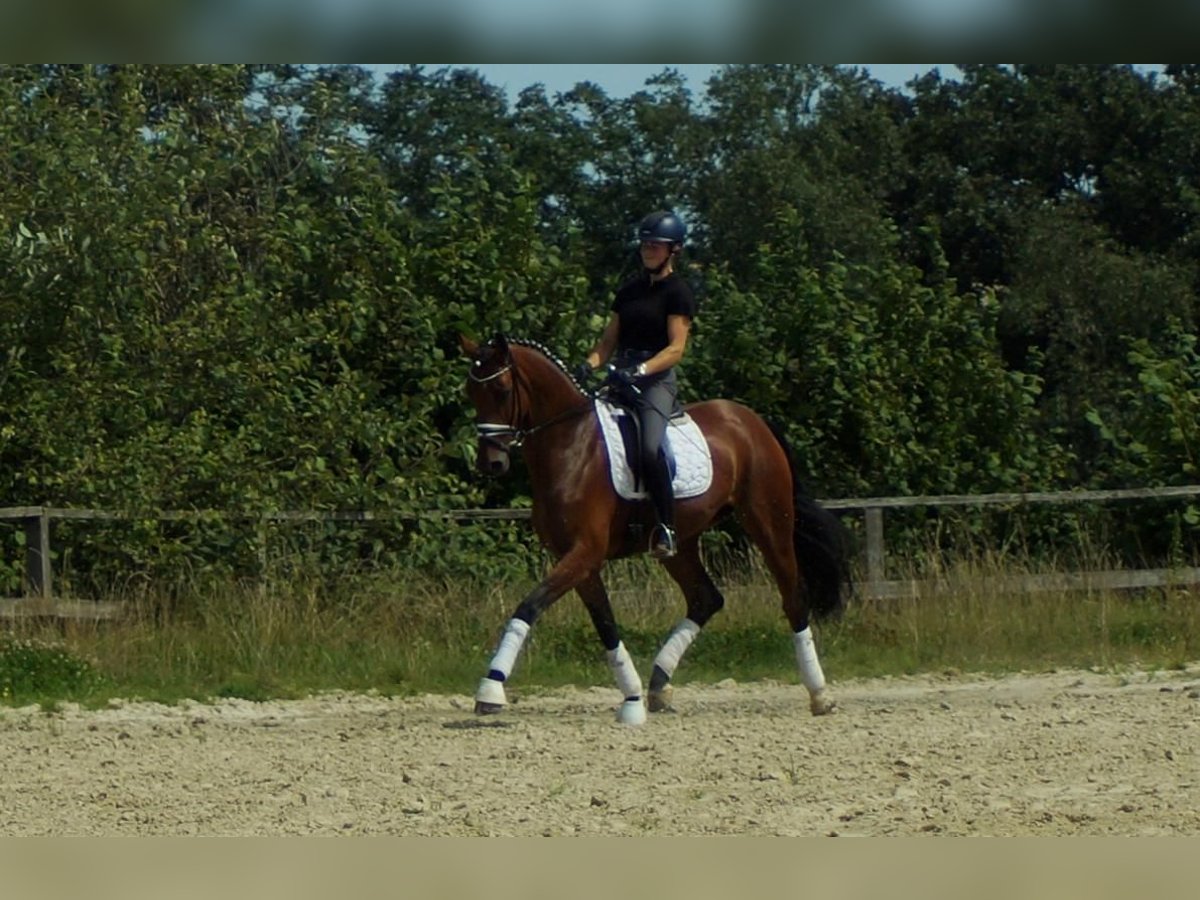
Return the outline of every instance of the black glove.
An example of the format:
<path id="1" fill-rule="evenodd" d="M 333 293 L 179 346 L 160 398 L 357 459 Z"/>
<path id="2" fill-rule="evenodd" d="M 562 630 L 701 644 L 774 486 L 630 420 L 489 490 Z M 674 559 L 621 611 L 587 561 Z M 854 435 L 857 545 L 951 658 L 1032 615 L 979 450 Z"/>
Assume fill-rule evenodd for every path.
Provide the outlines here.
<path id="1" fill-rule="evenodd" d="M 611 371 L 611 376 L 613 380 L 622 385 L 629 387 L 634 386 L 638 374 L 638 370 L 636 366 L 629 366 L 627 367 L 613 367 Z"/>
<path id="2" fill-rule="evenodd" d="M 585 387 L 591 381 L 593 373 L 592 367 L 586 362 L 582 362 L 573 370 L 573 376 L 578 384 Z"/>

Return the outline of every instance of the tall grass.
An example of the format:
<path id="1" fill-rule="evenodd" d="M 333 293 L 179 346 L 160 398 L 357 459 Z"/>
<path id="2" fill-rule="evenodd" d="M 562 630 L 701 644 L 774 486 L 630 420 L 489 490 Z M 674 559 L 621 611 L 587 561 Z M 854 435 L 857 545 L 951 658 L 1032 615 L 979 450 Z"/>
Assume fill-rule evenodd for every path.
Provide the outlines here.
<path id="1" fill-rule="evenodd" d="M 469 693 L 483 671 L 500 630 L 533 582 L 527 577 L 496 583 L 467 577 L 453 581 L 397 569 L 335 578 L 293 570 L 257 584 L 218 579 L 126 588 L 110 599 L 122 602 L 126 613 L 115 622 L 9 623 L 7 639 L 0 643 L 0 676 L 8 675 L 0 703 L 17 704 L 71 700 L 98 705 L 115 696 L 163 701 L 230 696 L 258 699 L 299 696 L 326 690 Z M 1010 554 L 945 555 L 931 552 L 901 568 L 903 577 L 941 579 L 942 589 L 906 599 L 853 601 L 842 620 L 818 626 L 825 672 L 833 679 L 946 670 L 996 672 L 1071 667 L 1180 667 L 1200 657 L 1200 605 L 1189 590 L 1005 594 L 988 587 L 989 581 L 1066 563 L 1054 560 L 1036 567 Z M 676 676 L 679 681 L 727 678 L 796 680 L 791 642 L 775 588 L 755 557 L 746 566 L 718 557 L 713 568 L 728 603 L 695 643 Z M 608 685 L 611 680 L 589 618 L 572 595 L 549 610 L 531 634 L 512 681 L 517 691 L 569 683 Z M 685 613 L 679 591 L 661 569 L 646 559 L 616 562 L 606 570 L 606 582 L 626 642 L 644 674 L 670 626 Z"/>

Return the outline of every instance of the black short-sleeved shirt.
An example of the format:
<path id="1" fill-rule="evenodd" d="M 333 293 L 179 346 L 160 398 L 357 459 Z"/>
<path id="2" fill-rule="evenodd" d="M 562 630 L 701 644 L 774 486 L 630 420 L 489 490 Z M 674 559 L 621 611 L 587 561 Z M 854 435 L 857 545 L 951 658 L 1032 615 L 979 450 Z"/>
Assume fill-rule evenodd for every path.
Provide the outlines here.
<path id="1" fill-rule="evenodd" d="M 659 281 L 651 282 L 648 275 L 642 274 L 626 282 L 616 291 L 612 309 L 619 317 L 618 350 L 652 351 L 656 353 L 669 345 L 667 322 L 669 315 L 682 315 L 694 319 L 696 312 L 695 298 L 688 283 L 676 272 Z"/>

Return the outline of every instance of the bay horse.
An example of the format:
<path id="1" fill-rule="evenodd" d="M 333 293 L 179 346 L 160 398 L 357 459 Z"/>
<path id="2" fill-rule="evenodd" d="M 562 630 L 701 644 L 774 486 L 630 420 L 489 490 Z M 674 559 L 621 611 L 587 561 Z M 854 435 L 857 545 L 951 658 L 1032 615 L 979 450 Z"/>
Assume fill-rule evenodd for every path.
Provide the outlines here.
<path id="1" fill-rule="evenodd" d="M 614 489 L 607 454 L 621 448 L 606 449 L 593 401 L 556 357 L 538 343 L 499 335 L 482 345 L 460 334 L 460 346 L 470 363 L 465 390 L 476 412 L 477 470 L 496 477 L 509 471 L 511 450 L 521 447 L 532 484 L 531 521 L 537 536 L 558 560 L 544 578 L 520 603 L 507 624 L 474 700 L 477 715 L 501 712 L 507 701 L 504 687 L 532 624 L 558 598 L 574 588 L 587 609 L 624 699 L 616 715 L 623 724 L 644 724 L 647 706 L 652 713 L 671 708 L 671 677 L 685 651 L 725 601 L 701 562 L 700 535 L 731 510 L 759 549 L 776 583 L 792 633 L 796 661 L 814 716 L 834 710 L 808 621 L 842 612 L 848 575 L 845 534 L 839 519 L 805 494 L 797 479 L 793 457 L 782 436 L 747 406 L 728 400 L 701 401 L 684 407 L 708 442 L 712 461 L 711 485 L 703 494 L 676 501 L 677 555 L 660 561 L 684 593 L 687 614 L 672 630 L 654 661 L 646 703 L 642 700 L 642 682 L 621 638 L 600 572 L 606 560 L 648 551 L 648 541 L 635 540 L 640 522 L 647 536 L 655 520 L 649 502 L 623 500 Z"/>

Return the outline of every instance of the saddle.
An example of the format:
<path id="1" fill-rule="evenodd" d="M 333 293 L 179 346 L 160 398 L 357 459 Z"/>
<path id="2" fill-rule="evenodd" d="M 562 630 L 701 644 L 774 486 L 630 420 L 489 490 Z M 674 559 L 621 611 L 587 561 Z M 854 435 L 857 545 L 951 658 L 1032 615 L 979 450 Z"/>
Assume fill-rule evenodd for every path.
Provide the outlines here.
<path id="1" fill-rule="evenodd" d="M 607 397 L 597 397 L 594 403 L 609 461 L 610 474 L 614 488 L 622 498 L 632 500 L 647 498 L 640 472 L 640 425 L 636 415 Z M 708 443 L 695 421 L 683 411 L 669 420 L 663 447 L 671 477 L 674 496 L 681 499 L 702 494 L 710 487 L 712 479 L 712 458 Z"/>

